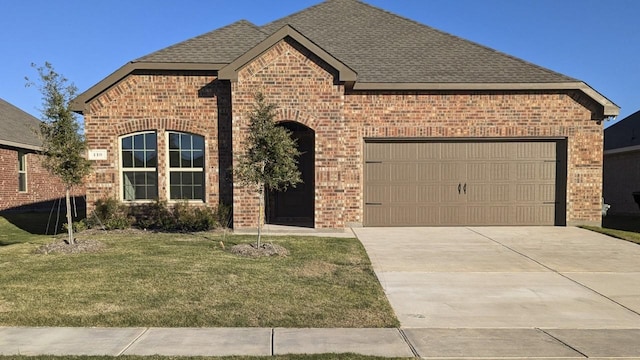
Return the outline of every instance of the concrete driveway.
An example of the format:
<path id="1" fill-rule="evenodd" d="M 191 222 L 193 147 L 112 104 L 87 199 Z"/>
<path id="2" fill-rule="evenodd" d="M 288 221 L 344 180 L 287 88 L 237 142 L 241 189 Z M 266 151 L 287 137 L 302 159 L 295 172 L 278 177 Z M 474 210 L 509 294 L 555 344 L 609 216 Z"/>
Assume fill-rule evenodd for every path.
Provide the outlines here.
<path id="1" fill-rule="evenodd" d="M 354 228 L 354 232 L 364 245 L 371 259 L 375 271 L 408 338 L 422 356 L 459 357 L 475 349 L 474 356 L 501 357 L 507 356 L 572 357 L 640 356 L 640 246 L 574 227 L 457 227 L 453 228 Z"/>

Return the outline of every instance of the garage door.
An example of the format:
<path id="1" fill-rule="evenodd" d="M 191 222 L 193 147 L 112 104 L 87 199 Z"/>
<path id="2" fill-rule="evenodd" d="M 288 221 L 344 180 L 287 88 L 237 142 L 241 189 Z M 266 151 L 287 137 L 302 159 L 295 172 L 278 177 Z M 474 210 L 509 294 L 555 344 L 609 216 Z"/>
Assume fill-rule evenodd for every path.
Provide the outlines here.
<path id="1" fill-rule="evenodd" d="M 554 225 L 556 210 L 556 176 L 558 161 L 555 141 L 502 141 L 498 142 L 458 141 L 442 142 L 365 142 L 364 192 L 364 226 L 487 225 Z"/>

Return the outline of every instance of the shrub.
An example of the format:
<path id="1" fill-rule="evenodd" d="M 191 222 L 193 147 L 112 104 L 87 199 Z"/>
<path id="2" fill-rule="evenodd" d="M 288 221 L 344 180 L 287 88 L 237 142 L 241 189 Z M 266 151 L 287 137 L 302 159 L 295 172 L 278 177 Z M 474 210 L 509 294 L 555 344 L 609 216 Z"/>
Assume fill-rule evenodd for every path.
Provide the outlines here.
<path id="1" fill-rule="evenodd" d="M 129 228 L 133 225 L 139 228 L 162 231 L 177 231 L 186 232 L 207 231 L 223 226 L 228 226 L 231 212 L 230 207 L 222 205 L 216 208 L 190 204 L 186 202 L 179 202 L 171 206 L 165 201 L 156 201 L 152 203 L 127 206 L 111 198 L 96 201 L 94 213 L 87 220 L 87 224 L 90 228 L 95 227 L 103 227 L 108 230 Z"/>
<path id="2" fill-rule="evenodd" d="M 134 220 L 133 218 L 129 216 L 129 210 L 127 206 L 112 198 L 108 198 L 104 199 L 100 199 L 96 201 L 94 211 L 87 219 L 87 226 L 91 228 L 98 227 L 102 227 L 107 230 L 118 229 L 124 229 L 128 228 L 133 224 Z"/>

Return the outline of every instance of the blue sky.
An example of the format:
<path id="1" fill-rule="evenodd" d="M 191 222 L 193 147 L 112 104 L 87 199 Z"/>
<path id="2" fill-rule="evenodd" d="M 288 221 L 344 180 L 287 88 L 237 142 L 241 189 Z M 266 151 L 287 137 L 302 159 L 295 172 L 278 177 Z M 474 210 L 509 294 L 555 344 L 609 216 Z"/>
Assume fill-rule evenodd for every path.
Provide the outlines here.
<path id="1" fill-rule="evenodd" d="M 242 19 L 261 25 L 316 4 L 322 0 L 14 0 L 0 0 L 0 97 L 39 118 L 40 95 L 35 88 L 25 88 L 25 75 L 35 79 L 36 74 L 29 64 L 51 62 L 58 71 L 74 82 L 81 93 L 126 63 L 149 53 Z M 640 110 L 640 1 L 634 0 L 364 0 L 370 4 L 455 35 L 473 41 L 584 81 L 622 108 L 618 120 Z"/>

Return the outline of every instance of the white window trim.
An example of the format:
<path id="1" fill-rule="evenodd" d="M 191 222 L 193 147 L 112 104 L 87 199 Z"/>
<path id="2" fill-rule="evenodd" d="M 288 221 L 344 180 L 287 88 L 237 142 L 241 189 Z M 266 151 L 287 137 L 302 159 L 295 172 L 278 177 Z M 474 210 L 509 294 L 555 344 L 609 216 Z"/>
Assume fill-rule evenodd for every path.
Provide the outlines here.
<path id="1" fill-rule="evenodd" d="M 28 167 L 27 160 L 27 155 L 26 153 L 22 151 L 18 151 L 18 192 L 21 193 L 27 193 L 28 191 L 28 180 L 27 165 Z M 24 189 L 20 189 L 20 175 L 24 173 Z M 23 170 L 20 169 L 21 165 L 23 165 Z"/>
<path id="2" fill-rule="evenodd" d="M 187 132 L 175 131 L 168 130 L 170 131 L 165 131 L 165 163 L 167 164 L 165 174 L 166 190 L 165 192 L 168 203 L 177 203 L 184 202 L 198 204 L 206 203 L 207 193 L 208 185 L 207 187 L 206 172 L 205 172 L 207 157 L 207 142 L 205 137 L 201 135 Z M 178 168 L 170 167 L 170 157 L 169 138 L 170 134 L 183 134 L 202 137 L 204 142 L 203 157 L 204 167 L 200 168 Z M 203 199 L 171 199 L 171 172 L 201 172 L 203 175 Z"/>
<path id="3" fill-rule="evenodd" d="M 134 200 L 127 200 L 124 196 L 124 172 L 158 172 L 158 167 L 159 163 L 158 156 L 158 131 L 142 131 L 126 134 L 118 137 L 118 153 L 117 157 L 119 172 L 119 198 L 122 203 L 129 204 L 135 204 L 152 203 L 155 201 L 150 199 Z M 122 163 L 122 139 L 128 137 L 132 137 L 141 134 L 156 134 L 156 168 L 125 168 Z M 159 178 L 156 185 L 158 188 L 158 195 L 160 189 Z"/>

